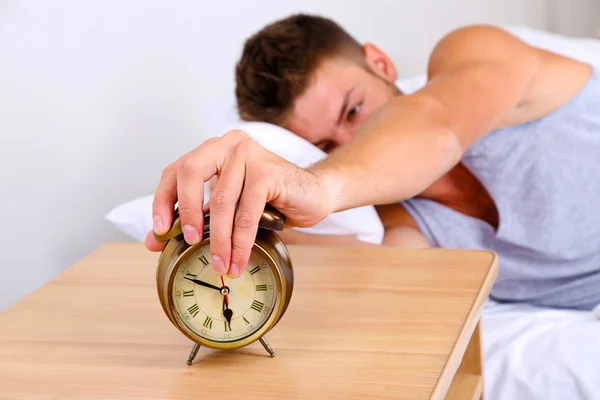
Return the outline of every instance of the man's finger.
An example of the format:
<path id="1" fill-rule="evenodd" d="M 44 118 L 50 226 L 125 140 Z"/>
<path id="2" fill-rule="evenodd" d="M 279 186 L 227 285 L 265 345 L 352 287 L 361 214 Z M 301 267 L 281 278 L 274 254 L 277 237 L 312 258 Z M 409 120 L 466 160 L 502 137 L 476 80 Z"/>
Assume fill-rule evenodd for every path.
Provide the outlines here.
<path id="1" fill-rule="evenodd" d="M 209 181 L 209 195 L 213 192 L 215 187 L 218 180 L 218 174 L 215 174 Z M 209 213 L 210 209 L 210 198 L 209 196 L 209 201 L 204 204 L 203 209 L 203 213 L 205 214 Z"/>
<path id="2" fill-rule="evenodd" d="M 204 197 L 205 165 L 199 157 L 201 155 L 198 148 L 196 152 L 181 160 L 177 172 L 177 186 L 178 206 L 184 237 L 187 243 L 191 245 L 198 243 L 202 239 L 203 225 L 203 214 L 202 210 Z"/>
<path id="3" fill-rule="evenodd" d="M 247 265 L 256 236 L 258 227 L 258 224 L 265 207 L 268 189 L 262 178 L 251 175 L 246 175 L 245 185 L 235 214 L 232 238 L 232 245 L 231 266 L 228 273 L 228 277 L 236 278 L 242 275 Z"/>
<path id="4" fill-rule="evenodd" d="M 210 240 L 212 263 L 214 272 L 218 274 L 225 274 L 229 270 L 231 258 L 231 240 L 233 221 L 236 204 L 239 198 L 244 184 L 245 172 L 244 145 L 235 148 L 225 162 L 214 189 L 211 194 L 209 203 L 210 211 Z"/>
<path id="5" fill-rule="evenodd" d="M 145 239 L 145 244 L 149 251 L 158 252 L 163 250 L 166 245 L 166 242 L 162 243 L 157 242 L 153 235 L 152 231 L 149 231 Z"/>
<path id="6" fill-rule="evenodd" d="M 164 169 L 161 179 L 155 193 L 153 201 L 153 230 L 158 234 L 163 234 L 168 231 L 172 223 L 174 209 L 174 205 L 177 200 L 177 171 L 175 165 L 173 163 Z"/>

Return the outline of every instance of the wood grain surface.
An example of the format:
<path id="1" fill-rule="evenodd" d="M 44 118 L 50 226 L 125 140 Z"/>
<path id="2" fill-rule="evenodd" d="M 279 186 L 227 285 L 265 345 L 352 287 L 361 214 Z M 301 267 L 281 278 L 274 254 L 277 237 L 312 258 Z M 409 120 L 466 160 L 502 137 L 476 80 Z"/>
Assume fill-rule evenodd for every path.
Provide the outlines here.
<path id="1" fill-rule="evenodd" d="M 258 342 L 236 351 L 224 352 L 201 348 L 192 367 L 184 363 L 193 344 L 176 330 L 164 315 L 156 296 L 155 273 L 158 255 L 135 243 L 111 243 L 102 247 L 45 285 L 0 314 L 0 399 L 23 400 L 69 399 L 76 400 L 99 399 L 254 399 L 365 399 L 374 398 L 415 399 L 443 398 L 459 366 L 497 273 L 496 256 L 491 252 L 430 249 L 424 250 L 406 250 L 387 248 L 308 247 L 290 246 L 295 272 L 294 294 L 286 315 L 267 337 L 278 355 L 271 359 Z"/>

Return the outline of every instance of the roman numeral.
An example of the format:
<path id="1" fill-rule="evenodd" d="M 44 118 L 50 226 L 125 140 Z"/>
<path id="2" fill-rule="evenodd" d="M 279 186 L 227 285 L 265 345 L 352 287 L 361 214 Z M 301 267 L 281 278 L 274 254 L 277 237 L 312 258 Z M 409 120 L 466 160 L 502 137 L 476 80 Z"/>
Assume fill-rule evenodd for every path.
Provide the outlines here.
<path id="1" fill-rule="evenodd" d="M 196 304 L 195 304 L 188 308 L 188 310 L 192 317 L 195 317 L 199 312 L 199 306 Z"/>
<path id="2" fill-rule="evenodd" d="M 264 305 L 265 304 L 256 300 L 254 300 L 251 306 L 251 308 L 257 311 L 257 312 L 261 312 L 263 308 Z"/>
<path id="3" fill-rule="evenodd" d="M 189 271 L 188 273 L 187 271 L 186 276 L 188 276 L 194 279 L 197 277 L 197 274 L 191 274 Z"/>
<path id="4" fill-rule="evenodd" d="M 231 332 L 231 328 L 227 321 L 224 321 L 225 327 L 225 332 Z"/>
<path id="5" fill-rule="evenodd" d="M 243 319 L 245 323 L 245 325 L 249 325 L 250 323 L 244 316 Z"/>
<path id="6" fill-rule="evenodd" d="M 267 285 L 265 284 L 259 284 L 261 285 L 256 285 L 256 291 L 266 291 L 267 289 Z"/>
<path id="7" fill-rule="evenodd" d="M 185 291 L 184 289 L 183 293 L 183 297 L 188 297 L 193 296 L 194 290 L 192 289 L 193 290 Z"/>
<path id="8" fill-rule="evenodd" d="M 212 329 L 213 321 L 211 317 L 207 316 L 203 324 L 204 327 L 210 329 Z"/>
<path id="9" fill-rule="evenodd" d="M 257 266 L 251 270 L 250 271 L 251 275 L 253 275 L 258 272 L 260 271 L 260 266 Z"/>
<path id="10" fill-rule="evenodd" d="M 201 255 L 199 258 L 199 259 L 202 263 L 204 267 L 208 265 L 209 263 L 205 255 Z"/>

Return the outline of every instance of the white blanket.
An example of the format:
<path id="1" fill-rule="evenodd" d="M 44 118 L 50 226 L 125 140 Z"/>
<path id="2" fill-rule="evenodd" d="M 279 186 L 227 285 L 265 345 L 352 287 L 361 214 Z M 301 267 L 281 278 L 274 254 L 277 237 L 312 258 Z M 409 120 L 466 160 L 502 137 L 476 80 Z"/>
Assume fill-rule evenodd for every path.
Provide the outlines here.
<path id="1" fill-rule="evenodd" d="M 482 319 L 482 335 L 486 397 L 491 400 L 589 400 L 600 399 L 600 322 L 591 312 L 540 308 L 526 305 L 501 305 L 488 301 Z"/>

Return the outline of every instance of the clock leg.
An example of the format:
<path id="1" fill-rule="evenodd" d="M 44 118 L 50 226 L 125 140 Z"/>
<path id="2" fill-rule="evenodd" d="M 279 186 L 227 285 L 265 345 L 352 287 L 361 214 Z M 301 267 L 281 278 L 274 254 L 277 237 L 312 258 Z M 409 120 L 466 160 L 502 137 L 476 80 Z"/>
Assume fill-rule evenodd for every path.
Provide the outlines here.
<path id="1" fill-rule="evenodd" d="M 275 356 L 275 352 L 274 351 L 268 342 L 265 337 L 261 337 L 259 340 L 267 352 L 269 353 L 270 357 L 274 357 Z"/>
<path id="2" fill-rule="evenodd" d="M 186 363 L 187 363 L 188 366 L 192 364 L 192 362 L 196 356 L 200 348 L 200 344 L 196 343 L 197 344 L 194 344 L 193 348 Z"/>

